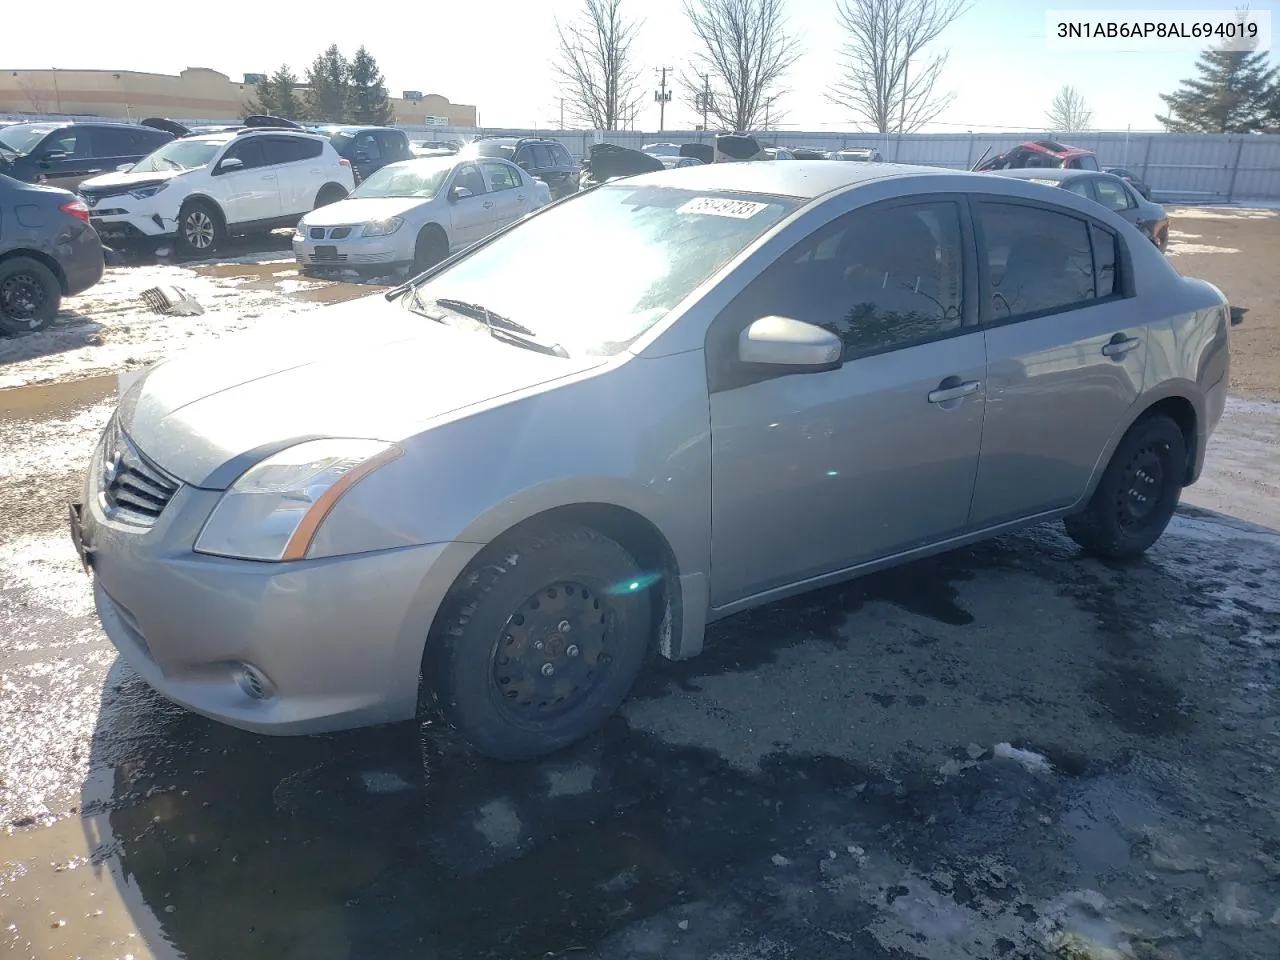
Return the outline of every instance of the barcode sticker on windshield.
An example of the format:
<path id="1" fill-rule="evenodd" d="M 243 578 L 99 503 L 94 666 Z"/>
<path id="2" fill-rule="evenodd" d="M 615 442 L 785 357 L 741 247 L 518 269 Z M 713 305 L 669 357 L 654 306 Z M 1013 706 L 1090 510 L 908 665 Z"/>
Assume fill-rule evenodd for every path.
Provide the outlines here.
<path id="1" fill-rule="evenodd" d="M 748 219 L 766 208 L 766 203 L 709 197 L 697 197 L 686 202 L 677 209 L 678 214 L 698 214 L 727 217 L 739 219 Z"/>

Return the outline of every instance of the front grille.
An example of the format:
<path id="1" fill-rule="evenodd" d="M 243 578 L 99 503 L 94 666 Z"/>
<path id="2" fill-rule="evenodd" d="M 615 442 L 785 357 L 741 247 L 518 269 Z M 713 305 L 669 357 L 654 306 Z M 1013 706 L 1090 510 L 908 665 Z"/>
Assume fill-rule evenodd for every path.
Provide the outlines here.
<path id="1" fill-rule="evenodd" d="M 108 515 L 117 520 L 141 526 L 152 526 L 177 491 L 181 483 L 168 475 L 144 456 L 119 427 L 117 419 L 113 417 L 109 423 L 102 442 L 99 480 Z"/>
<path id="2" fill-rule="evenodd" d="M 325 238 L 325 229 L 323 228 L 314 227 L 309 230 L 311 240 L 320 240 Z"/>
<path id="3" fill-rule="evenodd" d="M 337 240 L 345 239 L 351 232 L 352 227 L 339 227 L 332 230 L 330 234 L 330 239 Z"/>
<path id="4" fill-rule="evenodd" d="M 329 264 L 346 262 L 348 259 L 348 254 L 337 254 L 330 256 L 319 256 L 313 253 L 310 256 L 310 262 L 317 263 L 325 263 Z"/>

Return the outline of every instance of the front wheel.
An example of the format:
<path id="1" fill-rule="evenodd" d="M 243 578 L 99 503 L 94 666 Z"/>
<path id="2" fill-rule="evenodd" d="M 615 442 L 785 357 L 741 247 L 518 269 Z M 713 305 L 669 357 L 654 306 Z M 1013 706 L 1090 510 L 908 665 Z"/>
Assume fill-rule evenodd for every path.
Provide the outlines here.
<path id="1" fill-rule="evenodd" d="M 28 257 L 15 257 L 0 263 L 0 332 L 7 334 L 29 333 L 42 329 L 52 322 L 60 306 L 61 286 L 53 272 L 41 262 Z"/>
<path id="2" fill-rule="evenodd" d="M 184 206 L 179 214 L 177 240 L 178 246 L 185 255 L 200 256 L 213 253 L 225 240 L 225 228 L 217 211 L 209 204 L 202 202 L 193 202 Z"/>
<path id="3" fill-rule="evenodd" d="M 1132 559 L 1142 554 L 1161 536 L 1172 517 L 1178 503 L 1187 467 L 1186 441 L 1179 426 L 1169 417 L 1157 414 L 1144 418 L 1132 426 L 1117 448 L 1084 512 L 1064 519 L 1067 534 L 1089 552 L 1111 559 Z"/>
<path id="4" fill-rule="evenodd" d="M 519 535 L 489 548 L 488 560 L 465 576 L 446 601 L 426 646 L 423 675 L 425 688 L 445 718 L 480 752 L 498 759 L 527 759 L 545 755 L 593 733 L 617 710 L 629 692 L 652 646 L 649 583 L 629 553 L 618 543 L 589 528 L 570 526 L 543 533 Z"/>

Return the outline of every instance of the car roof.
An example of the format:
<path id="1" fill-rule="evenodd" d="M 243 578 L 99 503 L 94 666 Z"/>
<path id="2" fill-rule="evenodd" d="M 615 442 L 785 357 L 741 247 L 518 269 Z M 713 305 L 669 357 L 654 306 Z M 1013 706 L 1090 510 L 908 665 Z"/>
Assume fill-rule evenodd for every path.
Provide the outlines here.
<path id="1" fill-rule="evenodd" d="M 1106 177 L 1115 176 L 1104 171 L 1060 168 L 1045 168 L 1030 167 L 995 170 L 987 172 L 1002 176 L 1020 179 L 1033 179 L 1065 181 L 1079 176 L 1102 176 Z"/>
<path id="2" fill-rule="evenodd" d="M 695 190 L 747 192 L 810 199 L 865 181 L 925 176 L 962 179 L 983 176 L 935 167 L 884 163 L 842 164 L 825 161 L 798 160 L 782 164 L 766 161 L 727 162 L 680 168 L 679 172 L 643 174 L 627 179 L 626 184 L 649 183 Z"/>
<path id="3" fill-rule="evenodd" d="M 319 125 L 305 132 L 323 131 L 331 133 L 341 132 L 350 133 L 355 133 L 375 131 L 390 131 L 403 132 L 398 128 L 382 125 L 349 125 L 336 124 L 332 125 Z"/>

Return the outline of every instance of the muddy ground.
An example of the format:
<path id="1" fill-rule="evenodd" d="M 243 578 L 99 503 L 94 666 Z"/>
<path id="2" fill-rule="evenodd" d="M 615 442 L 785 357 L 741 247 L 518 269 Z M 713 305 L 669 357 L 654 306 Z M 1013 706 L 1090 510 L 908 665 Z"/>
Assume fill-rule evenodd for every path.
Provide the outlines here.
<path id="1" fill-rule="evenodd" d="M 692 960 L 1039 958 L 1272 958 L 1280 954 L 1280 717 L 1275 694 L 1280 672 L 1280 407 L 1257 400 L 1231 400 L 1205 472 L 1164 538 L 1141 563 L 1121 567 L 1083 558 L 1056 526 L 1036 529 L 729 619 L 714 626 L 701 659 L 657 665 L 602 735 L 542 763 L 499 765 L 477 758 L 442 730 L 411 724 L 324 737 L 267 739 L 198 719 L 154 696 L 117 658 L 92 617 L 89 586 L 66 541 L 61 513 L 114 396 L 111 376 L 0 393 L 0 826 L 0 950 L 7 956 L 113 958 L 572 958 Z M 1197 221 L 1198 238 L 1174 240 L 1219 251 L 1175 250 L 1180 268 L 1217 281 L 1246 312 L 1235 333 L 1276 331 L 1274 293 L 1225 253 L 1255 231 L 1280 233 L 1280 221 Z"/>

